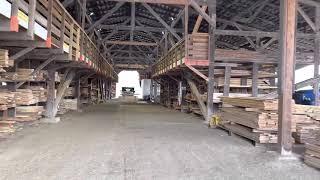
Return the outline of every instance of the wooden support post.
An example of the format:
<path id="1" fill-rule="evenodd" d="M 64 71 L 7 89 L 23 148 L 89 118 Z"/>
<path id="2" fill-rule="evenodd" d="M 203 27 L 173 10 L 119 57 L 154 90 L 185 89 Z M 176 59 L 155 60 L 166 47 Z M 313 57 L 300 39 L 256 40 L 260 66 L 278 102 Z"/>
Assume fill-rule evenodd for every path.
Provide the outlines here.
<path id="1" fill-rule="evenodd" d="M 230 85 L 231 71 L 231 66 L 226 66 L 225 69 L 225 74 L 224 85 L 223 96 L 229 96 L 230 89 Z"/>
<path id="2" fill-rule="evenodd" d="M 253 63 L 252 70 L 252 95 L 253 97 L 257 97 L 258 95 L 258 77 L 259 65 L 257 63 Z"/>
<path id="3" fill-rule="evenodd" d="M 58 107 L 59 105 L 64 96 L 65 92 L 69 86 L 73 79 L 75 75 L 75 71 L 73 70 L 71 70 L 68 74 L 63 82 L 61 82 L 62 85 L 57 89 L 57 93 L 54 105 L 53 112 L 54 118 L 57 113 L 58 109 Z"/>
<path id="4" fill-rule="evenodd" d="M 64 40 L 65 26 L 65 22 L 66 14 L 64 11 L 62 14 L 61 26 L 60 31 L 60 42 L 59 44 L 61 52 L 64 53 Z"/>
<path id="5" fill-rule="evenodd" d="M 52 42 L 52 38 L 51 34 L 52 30 L 52 20 L 53 4 L 53 0 L 48 0 L 48 4 L 47 9 L 48 9 L 47 20 L 47 35 L 46 46 L 49 48 L 51 48 Z"/>
<path id="6" fill-rule="evenodd" d="M 47 99 L 46 108 L 46 112 L 45 114 L 47 118 L 52 119 L 55 117 L 54 113 L 55 95 L 55 71 L 53 70 L 48 70 L 48 79 L 47 86 L 48 84 L 47 91 Z"/>
<path id="7" fill-rule="evenodd" d="M 80 111 L 81 111 L 81 83 L 80 78 L 78 78 L 75 83 L 75 89 L 77 101 L 77 110 Z"/>
<path id="8" fill-rule="evenodd" d="M 184 17 L 184 30 L 185 46 L 185 57 L 187 58 L 189 57 L 188 46 L 189 48 L 188 44 L 189 42 L 188 40 L 189 36 L 188 29 L 189 23 L 188 25 L 189 17 L 189 5 L 188 2 L 185 6 Z"/>
<path id="9" fill-rule="evenodd" d="M 201 95 L 198 89 L 197 88 L 196 84 L 190 79 L 187 78 L 187 81 L 189 85 L 191 92 L 193 93 L 196 98 L 196 100 L 200 108 L 200 110 L 203 116 L 206 120 L 206 121 L 210 121 L 209 120 L 207 116 L 207 107 L 203 101 L 203 98 L 202 100 Z"/>
<path id="10" fill-rule="evenodd" d="M 181 112 L 187 112 L 186 105 L 187 107 L 187 103 L 185 99 L 186 95 L 186 88 L 187 84 L 185 80 L 183 79 L 181 82 Z"/>
<path id="11" fill-rule="evenodd" d="M 209 49 L 208 53 L 209 61 L 209 67 L 208 84 L 207 111 L 207 115 L 206 120 L 209 121 L 214 113 L 213 97 L 214 91 L 214 71 L 215 51 L 215 45 L 216 47 L 215 41 L 215 37 L 216 23 L 212 24 L 210 24 L 209 29 Z M 211 0 L 213 1 L 208 4 L 209 15 L 210 13 L 210 17 L 215 23 L 216 19 L 216 0 Z"/>
<path id="12" fill-rule="evenodd" d="M 19 0 L 13 0 L 12 3 L 11 10 L 10 25 L 10 31 L 18 32 L 19 30 L 18 11 L 19 13 Z"/>
<path id="13" fill-rule="evenodd" d="M 36 4 L 36 0 L 29 0 L 28 15 L 28 25 L 27 36 L 32 40 L 34 40 L 34 34 L 35 18 Z"/>
<path id="14" fill-rule="evenodd" d="M 280 26 L 281 38 L 280 42 L 281 58 L 280 70 L 279 105 L 279 114 L 278 139 L 281 150 L 281 155 L 286 156 L 290 156 L 292 151 L 292 137 L 291 133 L 292 123 L 292 96 L 293 80 L 294 72 L 295 56 L 296 46 L 295 48 L 296 40 L 296 32 L 297 0 L 281 0 Z"/>
<path id="15" fill-rule="evenodd" d="M 316 14 L 315 18 L 316 34 L 318 35 L 316 39 L 315 37 L 315 41 L 314 58 L 314 78 L 317 78 L 319 75 L 320 56 L 320 37 L 319 39 L 320 31 L 320 7 L 316 7 Z M 314 82 L 313 87 L 315 98 L 315 105 L 318 106 L 320 105 L 319 95 L 319 83 L 320 83 L 319 79 L 318 79 Z"/>

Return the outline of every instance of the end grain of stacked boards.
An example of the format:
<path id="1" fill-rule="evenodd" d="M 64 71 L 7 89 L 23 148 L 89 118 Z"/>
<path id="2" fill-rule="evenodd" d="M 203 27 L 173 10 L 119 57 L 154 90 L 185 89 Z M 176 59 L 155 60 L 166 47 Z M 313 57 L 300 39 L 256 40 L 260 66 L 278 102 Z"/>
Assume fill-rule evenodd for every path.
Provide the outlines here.
<path id="1" fill-rule="evenodd" d="M 6 72 L 3 68 L 9 67 L 14 65 L 14 61 L 9 59 L 9 54 L 8 50 L 0 49 L 0 72 Z"/>
<path id="2" fill-rule="evenodd" d="M 221 116 L 222 121 L 220 125 L 223 128 L 231 132 L 239 135 L 249 139 L 257 143 L 277 143 L 278 117 L 278 99 L 267 99 L 252 97 L 222 97 L 223 106 Z M 293 108 L 292 132 L 297 135 L 293 137 L 297 138 L 301 137 L 302 131 L 300 131 L 301 127 L 311 127 L 311 125 L 316 126 L 320 123 L 313 117 L 317 116 L 309 112 L 308 111 L 310 106 L 306 106 L 296 105 L 292 102 Z M 319 109 L 319 107 L 315 107 L 312 112 L 315 112 L 315 109 Z M 306 138 L 304 133 L 304 138 Z"/>

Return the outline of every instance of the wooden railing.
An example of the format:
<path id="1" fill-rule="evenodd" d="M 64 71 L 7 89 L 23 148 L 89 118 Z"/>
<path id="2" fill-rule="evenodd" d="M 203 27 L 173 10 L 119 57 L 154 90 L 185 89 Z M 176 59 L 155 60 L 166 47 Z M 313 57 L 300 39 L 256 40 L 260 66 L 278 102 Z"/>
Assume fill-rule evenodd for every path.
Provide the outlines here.
<path id="1" fill-rule="evenodd" d="M 169 50 L 169 51 L 166 55 L 162 57 L 154 64 L 152 68 L 152 72 L 153 76 L 162 74 L 170 70 L 182 65 L 187 61 L 193 61 L 197 60 L 208 61 L 208 47 L 209 37 L 207 33 L 199 33 L 195 34 L 191 34 L 187 36 L 187 42 L 184 39 L 179 42 Z M 187 47 L 186 46 L 187 43 Z"/>
<path id="2" fill-rule="evenodd" d="M 11 14 L 11 24 L 14 23 L 13 18 L 16 17 L 18 21 L 25 21 L 24 23 L 28 23 L 29 19 L 29 12 L 34 12 L 35 19 L 35 24 L 45 29 L 40 33 L 45 33 L 48 35 L 46 37 L 36 34 L 35 40 L 45 40 L 47 48 L 57 48 L 61 49 L 61 52 L 68 54 L 68 60 L 75 61 L 82 61 L 86 63 L 88 67 L 94 69 L 98 73 L 102 74 L 108 77 L 112 77 L 117 76 L 112 67 L 104 57 L 100 53 L 98 49 L 78 23 L 77 23 L 62 5 L 59 0 L 36 0 L 36 7 L 35 12 L 30 8 L 29 3 L 33 0 L 20 0 L 17 8 L 19 9 L 15 14 Z M 14 0 L 10 0 L 12 5 L 11 8 L 15 8 L 13 4 Z M 19 23 L 21 26 L 21 22 Z"/>

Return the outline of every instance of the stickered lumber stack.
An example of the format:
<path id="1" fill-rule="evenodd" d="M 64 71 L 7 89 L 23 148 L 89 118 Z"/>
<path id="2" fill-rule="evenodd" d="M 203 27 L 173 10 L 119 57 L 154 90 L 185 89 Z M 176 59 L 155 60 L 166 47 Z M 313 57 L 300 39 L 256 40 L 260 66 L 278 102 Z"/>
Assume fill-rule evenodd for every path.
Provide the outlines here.
<path id="1" fill-rule="evenodd" d="M 320 138 L 315 142 L 306 144 L 306 150 L 304 156 L 304 162 L 308 165 L 318 169 L 320 169 Z"/>
<path id="2" fill-rule="evenodd" d="M 261 136 L 268 136 L 272 137 L 271 141 L 269 142 L 265 139 L 264 141 L 259 143 L 277 143 L 274 140 L 276 136 L 278 128 L 278 99 L 267 99 L 252 97 L 221 97 L 223 104 L 221 117 L 222 119 L 222 125 L 231 131 L 237 130 L 235 133 L 248 138 L 257 142 L 257 134 Z M 296 105 L 292 103 L 293 108 L 292 123 L 292 130 L 294 138 L 299 142 L 303 143 L 307 139 L 314 139 L 313 130 L 317 130 L 319 126 L 318 121 L 314 117 L 318 116 L 320 111 L 318 107 L 312 107 L 306 106 Z M 241 129 L 240 126 L 244 126 Z M 251 130 L 249 133 L 249 128 Z M 250 136 L 248 135 L 250 132 Z"/>
<path id="3" fill-rule="evenodd" d="M 41 118 L 44 111 L 44 107 L 42 106 L 19 106 L 17 107 L 16 108 L 16 116 L 15 121 L 21 122 L 34 121 L 39 120 Z"/>
<path id="4" fill-rule="evenodd" d="M 8 105 L 6 106 L 11 107 L 15 106 L 15 95 L 13 93 L 6 91 L 0 91 L 0 105 Z"/>
<path id="5" fill-rule="evenodd" d="M 38 103 L 38 98 L 34 97 L 33 92 L 31 89 L 17 89 L 16 92 L 12 92 L 15 94 L 15 100 L 17 105 L 29 105 Z"/>
<path id="6" fill-rule="evenodd" d="M 0 135 L 1 137 L 1 133 L 11 133 L 16 131 L 14 130 L 16 130 L 14 125 L 15 123 L 15 121 L 10 121 L 0 120 Z"/>
<path id="7" fill-rule="evenodd" d="M 2 49 L 0 49 L 0 66 L 1 68 L 5 67 L 9 67 L 14 65 L 14 61 L 9 59 L 9 54 L 8 50 Z"/>
<path id="8" fill-rule="evenodd" d="M 293 135 L 297 143 L 299 143 L 303 144 L 309 142 L 313 142 L 317 140 L 320 140 L 318 136 L 319 136 L 320 128 L 320 124 L 297 124 L 296 131 Z"/>
<path id="9" fill-rule="evenodd" d="M 47 100 L 47 90 L 40 86 L 31 86 L 27 88 L 31 89 L 33 94 L 34 98 L 36 98 L 38 102 L 46 102 Z"/>
<path id="10" fill-rule="evenodd" d="M 60 104 L 58 108 L 58 113 L 60 114 L 64 114 L 71 110 L 77 110 L 78 108 L 78 100 L 76 99 L 62 99 Z"/>

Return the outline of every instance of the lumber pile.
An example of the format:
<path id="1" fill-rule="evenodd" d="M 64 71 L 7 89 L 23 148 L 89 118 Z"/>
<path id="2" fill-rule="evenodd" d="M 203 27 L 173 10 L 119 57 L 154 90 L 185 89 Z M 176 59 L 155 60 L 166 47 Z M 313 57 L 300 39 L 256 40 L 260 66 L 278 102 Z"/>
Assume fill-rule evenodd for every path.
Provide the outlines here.
<path id="1" fill-rule="evenodd" d="M 74 95 L 74 88 L 72 87 L 68 87 L 65 92 L 64 96 L 67 97 L 73 97 Z"/>
<path id="2" fill-rule="evenodd" d="M 43 106 L 19 106 L 17 107 L 16 108 L 16 116 L 15 121 L 22 122 L 33 121 L 37 120 L 41 118 L 44 111 L 44 110 Z"/>
<path id="3" fill-rule="evenodd" d="M 317 142 L 310 143 L 306 144 L 306 150 L 304 156 L 304 162 L 308 165 L 318 169 L 320 169 L 320 137 Z"/>
<path id="4" fill-rule="evenodd" d="M 1 135 L 1 134 L 6 133 L 12 133 L 16 131 L 14 124 L 15 124 L 15 121 L 8 121 L 0 120 L 0 137 Z"/>
<path id="5" fill-rule="evenodd" d="M 274 143 L 274 136 L 276 135 L 278 128 L 278 99 L 268 99 L 252 97 L 221 97 L 223 103 L 221 119 L 222 117 L 222 125 L 232 129 L 230 131 L 234 130 L 233 126 L 237 125 L 236 133 L 248 138 L 248 130 L 251 129 L 251 135 L 249 139 L 256 141 L 257 139 L 257 134 L 262 135 L 272 135 L 272 141 L 269 142 L 264 140 L 264 141 L 259 143 Z M 317 120 L 318 112 L 320 112 L 319 107 L 296 105 L 293 102 L 292 107 L 293 107 L 292 124 L 292 129 L 293 135 L 296 141 L 300 143 L 304 143 L 308 140 L 315 139 L 315 135 L 314 131 L 316 131 L 320 128 L 319 123 Z M 239 126 L 243 126 L 243 128 L 239 128 Z"/>
<path id="6" fill-rule="evenodd" d="M 15 95 L 13 93 L 6 91 L 0 91 L 0 104 L 3 105 L 8 105 L 10 106 L 15 104 Z"/>
<path id="7" fill-rule="evenodd" d="M 320 140 L 319 137 L 320 128 L 320 124 L 297 124 L 296 131 L 297 132 L 293 134 L 293 138 L 294 137 L 296 142 L 299 143 L 304 144 L 308 142 L 313 142 L 317 140 Z"/>
<path id="8" fill-rule="evenodd" d="M 34 97 L 33 92 L 31 89 L 17 89 L 16 92 L 12 92 L 15 96 L 15 101 L 17 105 L 29 105 L 33 104 L 38 103 L 38 98 Z"/>
<path id="9" fill-rule="evenodd" d="M 33 94 L 34 98 L 37 99 L 37 102 L 46 102 L 47 100 L 47 90 L 40 86 L 30 86 L 29 89 L 31 89 Z"/>
<path id="10" fill-rule="evenodd" d="M 8 50 L 2 49 L 0 49 L 0 66 L 1 68 L 5 67 L 9 67 L 14 65 L 14 61 L 9 59 L 9 54 Z"/>
<path id="11" fill-rule="evenodd" d="M 60 104 L 58 108 L 58 113 L 60 114 L 64 114 L 71 110 L 77 110 L 78 108 L 78 103 L 77 99 L 62 99 Z"/>

